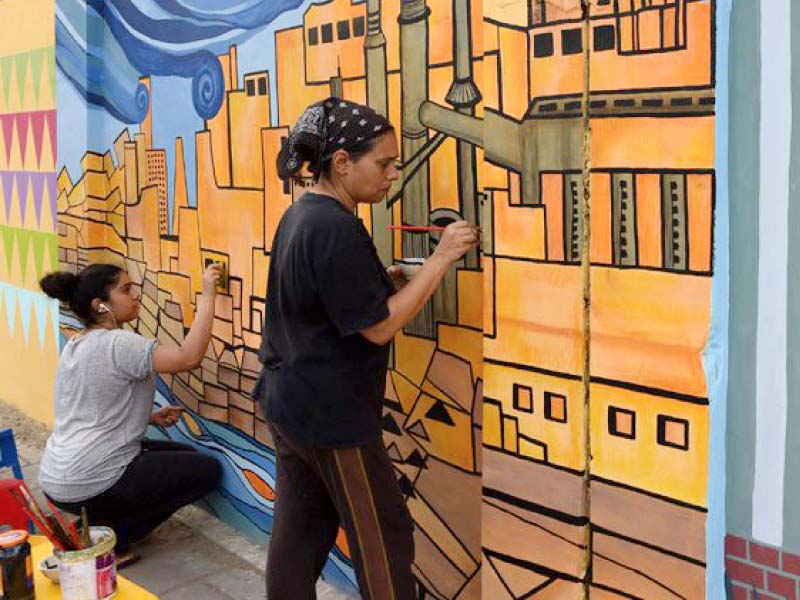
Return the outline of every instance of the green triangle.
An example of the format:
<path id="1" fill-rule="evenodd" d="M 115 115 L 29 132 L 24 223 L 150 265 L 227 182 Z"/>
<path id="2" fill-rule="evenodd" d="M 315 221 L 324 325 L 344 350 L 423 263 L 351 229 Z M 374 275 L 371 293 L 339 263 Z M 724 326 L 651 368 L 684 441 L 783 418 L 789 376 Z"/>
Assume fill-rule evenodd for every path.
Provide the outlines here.
<path id="1" fill-rule="evenodd" d="M 37 281 L 42 278 L 43 262 L 45 250 L 47 248 L 53 235 L 49 233 L 39 232 L 34 232 L 32 235 L 35 266 L 37 277 Z"/>
<path id="2" fill-rule="evenodd" d="M 0 79 L 2 82 L 2 87 L 5 98 L 5 103 L 8 104 L 10 89 L 11 66 L 13 63 L 14 56 L 5 56 L 0 58 Z"/>
<path id="3" fill-rule="evenodd" d="M 21 277 L 24 279 L 27 269 L 27 263 L 29 256 L 29 250 L 31 234 L 31 231 L 26 229 L 16 229 L 17 243 L 19 249 L 20 259 Z"/>
<path id="4" fill-rule="evenodd" d="M 26 51 L 15 56 L 15 60 L 17 80 L 18 90 L 21 105 L 24 105 L 24 86 L 27 70 L 29 55 Z"/>
<path id="5" fill-rule="evenodd" d="M 14 235 L 14 231 L 12 228 L 5 226 L 0 226 L 0 236 L 2 236 L 6 257 L 7 265 L 7 269 L 10 274 L 11 271 L 11 266 L 13 257 Z"/>
<path id="6" fill-rule="evenodd" d="M 59 256 L 58 235 L 51 235 L 50 240 L 48 245 L 48 249 L 50 256 L 50 265 L 52 270 L 55 271 L 59 270 Z"/>
<path id="7" fill-rule="evenodd" d="M 53 102 L 56 100 L 56 75 L 55 52 L 54 45 L 43 50 L 43 56 L 49 80 L 50 87 L 50 91 Z"/>
<path id="8" fill-rule="evenodd" d="M 33 79 L 33 84 L 37 105 L 39 100 L 40 87 L 41 83 L 40 79 L 41 75 L 42 64 L 44 53 L 44 49 L 36 49 L 29 52 L 30 59 L 30 63 Z"/>

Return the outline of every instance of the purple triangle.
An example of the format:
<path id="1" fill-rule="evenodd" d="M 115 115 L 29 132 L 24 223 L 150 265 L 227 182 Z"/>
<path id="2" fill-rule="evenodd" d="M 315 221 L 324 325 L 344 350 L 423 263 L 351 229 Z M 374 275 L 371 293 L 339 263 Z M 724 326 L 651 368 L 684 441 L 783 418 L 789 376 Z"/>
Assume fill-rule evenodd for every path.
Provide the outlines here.
<path id="1" fill-rule="evenodd" d="M 31 113 L 31 126 L 33 131 L 36 157 L 38 167 L 41 163 L 41 152 L 43 140 L 43 133 L 46 114 L 42 111 L 36 111 Z"/>
<path id="2" fill-rule="evenodd" d="M 57 149 L 57 138 L 56 115 L 56 110 L 46 111 L 46 117 L 47 125 L 50 137 L 52 158 L 53 164 L 56 165 Z"/>
<path id="3" fill-rule="evenodd" d="M 20 144 L 21 162 L 24 164 L 26 153 L 27 139 L 27 135 L 30 116 L 29 113 L 18 113 L 16 116 L 16 120 L 18 139 Z"/>
<path id="4" fill-rule="evenodd" d="M 30 173 L 24 172 L 17 172 L 16 175 L 17 188 L 20 205 L 22 225 L 24 225 L 27 205 L 27 194 L 30 181 Z"/>
<path id="5" fill-rule="evenodd" d="M 2 114 L 0 117 L 0 121 L 2 124 L 2 128 L 6 152 L 6 162 L 10 161 L 10 157 L 12 141 L 14 120 L 14 114 Z"/>
<path id="6" fill-rule="evenodd" d="M 6 220 L 10 219 L 11 195 L 12 197 L 13 188 L 14 172 L 10 171 L 0 171 L 0 179 L 2 179 L 2 185 L 4 197 L 6 214 Z"/>
<path id="7" fill-rule="evenodd" d="M 46 179 L 47 183 L 47 187 L 54 231 L 56 230 L 57 224 L 57 206 L 58 198 L 57 177 L 55 173 L 48 173 Z"/>
<path id="8" fill-rule="evenodd" d="M 42 199 L 45 180 L 48 174 L 40 172 L 36 172 L 31 174 L 36 215 L 37 223 L 38 225 L 40 221 Z"/>

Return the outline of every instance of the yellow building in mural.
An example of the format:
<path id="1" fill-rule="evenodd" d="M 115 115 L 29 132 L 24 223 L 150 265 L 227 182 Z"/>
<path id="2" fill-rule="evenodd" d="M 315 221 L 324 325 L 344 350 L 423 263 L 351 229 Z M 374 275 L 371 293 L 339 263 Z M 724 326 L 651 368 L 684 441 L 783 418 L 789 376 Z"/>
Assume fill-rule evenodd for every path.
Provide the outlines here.
<path id="1" fill-rule="evenodd" d="M 666 3 L 635 20 L 599 6 L 592 23 L 591 87 L 592 91 L 592 390 L 592 475 L 701 507 L 705 506 L 708 433 L 708 404 L 701 358 L 709 323 L 714 132 L 710 2 Z M 582 429 L 582 287 L 578 262 L 580 166 L 568 169 L 541 171 L 540 198 L 523 198 L 520 184 L 511 173 L 508 191 L 494 191 L 494 258 L 485 260 L 489 300 L 485 317 L 493 331 L 485 346 L 486 396 L 499 402 L 486 401 L 483 443 L 570 469 L 583 470 Z M 487 110 L 500 108 L 518 118 L 561 120 L 560 133 L 569 134 L 563 121 L 580 113 L 582 44 L 580 14 L 575 10 L 534 22 L 527 32 L 498 24 L 484 39 L 498 41 L 495 60 L 531 50 L 526 75 L 500 70 L 510 81 L 529 80 L 529 90 L 499 80 L 500 90 L 485 89 Z M 489 167 L 487 178 L 500 187 L 503 173 Z M 674 16 L 680 6 L 689 7 L 687 16 Z M 485 76 L 485 87 L 496 81 Z"/>

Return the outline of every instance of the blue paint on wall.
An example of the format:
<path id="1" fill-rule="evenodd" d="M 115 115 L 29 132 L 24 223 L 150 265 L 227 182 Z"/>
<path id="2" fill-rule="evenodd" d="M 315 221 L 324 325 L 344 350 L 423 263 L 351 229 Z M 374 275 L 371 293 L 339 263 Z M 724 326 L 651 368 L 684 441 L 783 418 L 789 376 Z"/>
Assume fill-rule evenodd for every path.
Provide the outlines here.
<path id="1" fill-rule="evenodd" d="M 710 404 L 708 494 L 708 512 L 706 526 L 706 597 L 710 599 L 724 598 L 724 541 L 726 528 L 725 507 L 725 488 L 726 472 L 725 455 L 728 365 L 729 277 L 728 139 L 728 65 L 729 25 L 732 0 L 717 0 L 716 11 L 715 170 L 715 187 L 714 256 L 712 286 L 711 323 L 708 340 L 703 357 Z"/>

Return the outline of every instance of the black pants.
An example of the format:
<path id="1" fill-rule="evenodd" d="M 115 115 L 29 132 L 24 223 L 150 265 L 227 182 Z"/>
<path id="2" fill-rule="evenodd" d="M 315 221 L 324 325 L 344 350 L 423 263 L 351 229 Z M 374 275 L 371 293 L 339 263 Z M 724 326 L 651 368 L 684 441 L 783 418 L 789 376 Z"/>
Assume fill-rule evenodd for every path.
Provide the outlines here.
<path id="1" fill-rule="evenodd" d="M 217 487 L 221 476 L 221 466 L 215 458 L 200 453 L 188 445 L 171 441 L 143 440 L 142 451 L 128 466 L 121 477 L 111 488 L 92 498 L 79 502 L 53 502 L 57 507 L 74 514 L 80 514 L 82 505 L 86 507 L 90 524 L 110 527 L 116 532 L 118 549 L 124 549 L 127 545 L 143 538 L 180 508 L 201 498 Z"/>
<path id="2" fill-rule="evenodd" d="M 321 449 L 294 442 L 277 426 L 271 424 L 277 459 L 277 472 L 275 510 L 267 563 L 267 597 L 271 600 L 311 600 L 316 598 L 315 586 L 335 541 L 340 524 L 344 527 L 362 598 L 366 600 L 414 600 L 414 581 L 411 568 L 414 556 L 413 523 L 406 507 L 385 447 L 381 440 L 354 447 L 334 449 Z"/>

